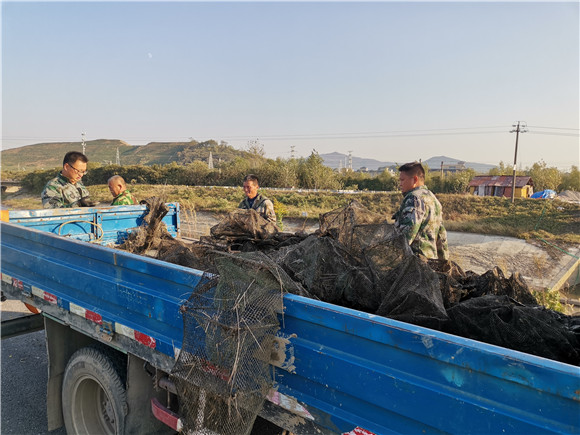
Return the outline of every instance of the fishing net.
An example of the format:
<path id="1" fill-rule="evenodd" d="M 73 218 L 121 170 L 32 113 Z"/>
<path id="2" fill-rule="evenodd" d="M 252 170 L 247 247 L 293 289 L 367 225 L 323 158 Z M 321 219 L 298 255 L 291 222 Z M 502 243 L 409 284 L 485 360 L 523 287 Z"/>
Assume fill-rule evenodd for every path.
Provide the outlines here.
<path id="1" fill-rule="evenodd" d="M 392 232 L 392 226 L 386 225 L 384 216 L 370 211 L 357 201 L 353 201 L 346 206 L 320 215 L 320 236 L 330 236 L 339 243 L 352 255 L 360 257 L 362 253 L 362 248 L 372 242 L 372 237 L 368 232 L 377 233 L 373 236 L 384 236 L 380 230 Z M 374 226 L 378 223 L 378 228 Z"/>
<path id="2" fill-rule="evenodd" d="M 370 271 L 353 257 L 337 242 L 330 238 L 311 235 L 299 243 L 291 246 L 281 248 L 269 254 L 273 261 L 282 267 L 295 282 L 299 283 L 314 297 L 321 300 L 339 305 L 360 309 L 367 311 L 379 303 L 379 295 L 375 292 Z"/>
<path id="3" fill-rule="evenodd" d="M 216 225 L 210 229 L 210 233 L 213 238 L 220 239 L 269 239 L 279 232 L 275 224 L 263 218 L 259 213 L 252 209 L 238 209 L 231 212 Z"/>
<path id="4" fill-rule="evenodd" d="M 446 309 L 464 300 L 476 297 L 487 295 L 507 296 L 522 304 L 537 305 L 537 301 L 530 291 L 526 283 L 518 272 L 513 273 L 508 279 L 500 268 L 496 267 L 480 275 L 470 271 L 465 272 L 454 262 L 446 260 L 429 259 L 427 264 L 438 274 L 440 287 Z"/>
<path id="5" fill-rule="evenodd" d="M 447 311 L 451 320 L 447 325 L 446 331 L 456 335 L 467 337 L 484 342 L 575 365 L 580 365 L 580 316 L 568 316 L 540 306 L 524 305 L 505 295 L 499 296 L 490 294 L 473 298 L 456 305 Z"/>
<path id="6" fill-rule="evenodd" d="M 259 213 L 252 209 L 238 209 L 230 213 L 219 223 L 210 229 L 211 237 L 203 237 L 200 239 L 207 243 L 212 244 L 226 243 L 227 251 L 234 251 L 249 252 L 256 251 L 266 251 L 294 244 L 305 238 L 305 234 L 284 233 L 278 230 L 278 227 L 273 223 L 263 218 Z"/>
<path id="7" fill-rule="evenodd" d="M 143 216 L 141 224 L 136 231 L 132 231 L 124 242 L 119 248 L 134 253 L 144 254 L 151 250 L 156 250 L 163 241 L 173 240 L 162 220 L 168 212 L 169 209 L 161 198 L 153 197 L 140 202 L 147 206 L 147 213 Z"/>
<path id="8" fill-rule="evenodd" d="M 171 238 L 161 221 L 166 211 L 161 201 L 147 200 L 149 213 L 144 219 L 144 225 L 130 236 L 121 248 L 203 271 L 204 277 L 183 306 L 184 338 L 180 355 L 171 374 L 180 395 L 180 413 L 184 418 L 186 432 L 200 434 L 248 434 L 273 382 L 269 366 L 273 344 L 279 327 L 278 317 L 283 309 L 283 294 L 288 292 L 497 345 L 573 364 L 580 364 L 580 316 L 568 316 L 540 307 L 519 274 L 507 278 L 498 267 L 480 275 L 461 269 L 456 263 L 446 260 L 429 260 L 413 254 L 404 236 L 380 215 L 371 212 L 355 201 L 344 207 L 320 216 L 320 230 L 311 235 L 282 233 L 252 210 L 239 210 L 228 215 L 225 220 L 211 229 L 211 236 L 187 243 Z"/>
<path id="9" fill-rule="evenodd" d="M 278 315 L 283 309 L 282 297 L 284 292 L 290 289 L 298 293 L 307 294 L 296 285 L 269 259 L 262 253 L 257 252 L 237 255 L 215 253 L 214 261 L 219 275 L 202 283 L 182 307 L 184 323 L 184 342 L 171 376 L 175 383 L 181 399 L 180 413 L 184 418 L 186 432 L 204 434 L 211 433 L 237 435 L 248 434 L 273 382 L 269 364 L 275 335 L 279 328 Z"/>
<path id="10" fill-rule="evenodd" d="M 346 207 L 329 212 L 320 217 L 320 232 L 294 245 L 269 254 L 292 278 L 299 282 L 314 296 L 324 301 L 424 326 L 439 327 L 447 318 L 436 275 L 426 262 L 414 256 L 404 236 L 384 221 L 384 217 L 370 212 L 354 200 Z"/>

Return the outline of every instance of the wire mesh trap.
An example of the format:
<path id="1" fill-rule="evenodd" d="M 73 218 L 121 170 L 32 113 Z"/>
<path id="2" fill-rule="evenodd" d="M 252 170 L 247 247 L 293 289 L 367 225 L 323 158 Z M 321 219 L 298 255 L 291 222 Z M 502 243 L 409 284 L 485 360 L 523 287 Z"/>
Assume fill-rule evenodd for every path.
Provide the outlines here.
<path id="1" fill-rule="evenodd" d="M 496 267 L 481 275 L 461 269 L 456 263 L 445 260 L 429 260 L 413 254 L 405 238 L 381 216 L 367 210 L 357 201 L 320 216 L 320 230 L 311 235 L 281 233 L 268 227 L 253 210 L 233 213 L 211 231 L 212 236 L 188 243 L 173 239 L 155 215 L 164 213 L 162 204 L 151 199 L 149 217 L 138 231 L 133 233 L 121 248 L 203 271 L 205 276 L 182 307 L 184 326 L 183 346 L 171 375 L 180 395 L 180 411 L 185 421 L 185 430 L 191 433 L 237 435 L 249 433 L 273 382 L 269 361 L 275 336 L 280 327 L 278 319 L 283 309 L 283 295 L 288 292 L 446 332 L 580 366 L 580 316 L 567 316 L 539 306 L 522 278 L 517 273 L 508 278 Z"/>

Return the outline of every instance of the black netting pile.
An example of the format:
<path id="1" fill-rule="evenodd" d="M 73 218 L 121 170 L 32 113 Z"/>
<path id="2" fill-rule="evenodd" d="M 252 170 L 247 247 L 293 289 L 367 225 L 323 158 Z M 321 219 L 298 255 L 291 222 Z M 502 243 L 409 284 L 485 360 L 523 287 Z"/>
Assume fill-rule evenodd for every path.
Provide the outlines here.
<path id="1" fill-rule="evenodd" d="M 171 375 L 180 396 L 180 415 L 184 418 L 184 433 L 204 434 L 241 435 L 250 433 L 256 418 L 273 383 L 269 364 L 275 336 L 279 328 L 278 316 L 283 310 L 283 294 L 288 291 L 305 296 L 309 295 L 301 286 L 290 279 L 285 272 L 263 253 L 258 251 L 233 254 L 225 251 L 231 250 L 231 244 L 263 239 L 276 235 L 278 230 L 272 231 L 254 214 L 248 212 L 249 219 L 261 227 L 247 234 L 242 223 L 236 217 L 230 230 L 222 222 L 221 226 L 231 243 L 224 245 L 224 238 L 212 242 L 184 243 L 171 237 L 161 220 L 168 210 L 161 201 L 150 199 L 145 201 L 149 210 L 142 227 L 127 238 L 121 249 L 204 271 L 203 278 L 181 308 L 184 322 L 184 337 L 182 347 Z M 240 230 L 233 226 L 241 225 Z"/>
<path id="2" fill-rule="evenodd" d="M 185 334 L 182 349 L 171 375 L 180 394 L 180 412 L 186 423 L 185 432 L 239 435 L 249 433 L 272 384 L 269 362 L 275 335 L 279 328 L 277 316 L 283 309 L 282 298 L 287 278 L 263 253 L 255 252 L 236 256 L 225 253 L 214 254 L 214 260 L 219 278 L 209 281 L 195 291 L 182 307 Z"/>
<path id="3" fill-rule="evenodd" d="M 131 236 L 122 248 L 207 272 L 206 277 L 183 306 L 185 338 L 182 351 L 172 374 L 182 397 L 187 397 L 183 405 L 188 429 L 194 431 L 208 430 L 223 434 L 247 434 L 273 381 L 268 370 L 269 353 L 278 325 L 276 313 L 282 311 L 282 293 L 289 292 L 524 352 L 580 366 L 580 316 L 567 316 L 539 306 L 520 275 L 516 273 L 507 279 L 498 267 L 479 275 L 470 271 L 464 272 L 455 262 L 425 259 L 414 255 L 404 237 L 380 215 L 370 212 L 355 200 L 346 206 L 320 216 L 320 229 L 312 235 L 282 233 L 253 210 L 237 210 L 211 229 L 211 236 L 192 243 L 186 243 L 173 239 L 162 227 L 161 219 L 155 216 L 164 212 L 162 203 L 151 200 L 149 217 L 141 230 Z"/>
<path id="4" fill-rule="evenodd" d="M 148 209 L 148 213 L 143 218 L 143 222 L 137 231 L 131 232 L 123 244 L 118 248 L 133 252 L 143 254 L 147 253 L 151 250 L 156 250 L 165 241 L 174 240 L 168 232 L 165 225 L 162 221 L 169 211 L 169 209 L 163 200 L 157 197 L 153 197 L 142 201 L 141 204 L 146 205 Z"/>
<path id="5" fill-rule="evenodd" d="M 263 218 L 259 213 L 254 210 L 237 209 L 224 217 L 221 222 L 210 229 L 210 237 L 203 236 L 199 239 L 208 245 L 217 246 L 226 246 L 228 251 L 239 251 L 243 252 L 262 251 L 266 251 L 297 243 L 307 236 L 305 234 L 295 233 L 297 234 L 280 232 L 277 226 L 273 223 Z"/>

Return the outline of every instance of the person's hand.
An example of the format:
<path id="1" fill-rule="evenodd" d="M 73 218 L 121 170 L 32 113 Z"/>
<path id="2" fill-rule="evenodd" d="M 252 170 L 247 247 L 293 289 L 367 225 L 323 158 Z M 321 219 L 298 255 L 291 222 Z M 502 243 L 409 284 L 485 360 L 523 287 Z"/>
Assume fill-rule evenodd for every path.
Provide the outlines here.
<path id="1" fill-rule="evenodd" d="M 91 197 L 83 197 L 79 202 L 81 207 L 93 207 L 98 203 L 95 201 L 93 201 L 89 198 Z"/>

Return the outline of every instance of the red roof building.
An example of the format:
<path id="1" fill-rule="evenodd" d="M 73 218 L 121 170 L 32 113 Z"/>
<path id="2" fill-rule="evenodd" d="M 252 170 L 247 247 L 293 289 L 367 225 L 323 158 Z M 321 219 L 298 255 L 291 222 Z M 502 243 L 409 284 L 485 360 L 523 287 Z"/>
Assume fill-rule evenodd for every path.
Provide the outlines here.
<path id="1" fill-rule="evenodd" d="M 512 197 L 512 192 L 513 176 L 508 175 L 492 176 L 476 176 L 469 182 L 469 190 L 471 194 L 482 196 L 489 196 Z M 530 197 L 533 193 L 533 182 L 530 176 L 516 176 L 515 191 L 515 197 L 525 198 Z"/>

